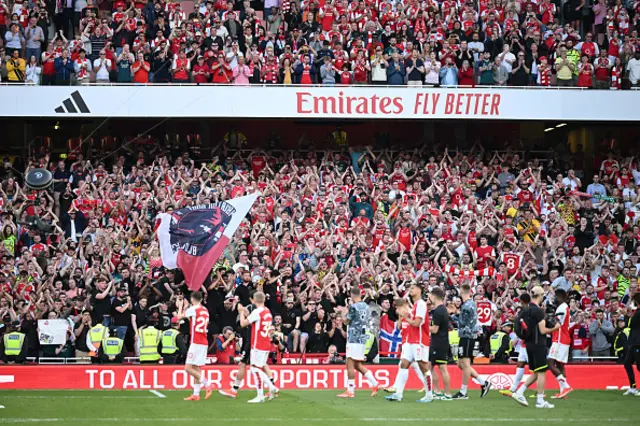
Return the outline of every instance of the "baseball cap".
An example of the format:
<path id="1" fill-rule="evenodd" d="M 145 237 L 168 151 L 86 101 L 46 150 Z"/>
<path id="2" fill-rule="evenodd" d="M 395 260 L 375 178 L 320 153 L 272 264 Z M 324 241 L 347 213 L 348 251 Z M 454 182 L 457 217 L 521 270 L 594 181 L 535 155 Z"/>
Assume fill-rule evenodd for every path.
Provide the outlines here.
<path id="1" fill-rule="evenodd" d="M 179 322 L 177 317 L 173 317 L 171 320 L 171 324 L 174 325 L 179 323 L 177 322 Z"/>
<path id="2" fill-rule="evenodd" d="M 544 289 L 540 286 L 536 286 L 532 288 L 531 293 L 532 296 L 539 296 L 544 295 Z"/>

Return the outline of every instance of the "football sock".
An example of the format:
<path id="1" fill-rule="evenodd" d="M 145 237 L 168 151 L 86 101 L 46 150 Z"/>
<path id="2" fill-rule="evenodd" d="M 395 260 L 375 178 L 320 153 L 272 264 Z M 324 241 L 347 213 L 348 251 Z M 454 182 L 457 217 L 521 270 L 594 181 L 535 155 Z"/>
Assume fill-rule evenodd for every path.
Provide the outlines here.
<path id="1" fill-rule="evenodd" d="M 538 404 L 542 404 L 544 401 L 544 394 L 537 394 L 537 402 Z"/>
<path id="2" fill-rule="evenodd" d="M 240 380 L 236 378 L 234 381 L 233 386 L 232 386 L 235 391 L 239 391 L 238 390 L 240 386 Z"/>
<path id="3" fill-rule="evenodd" d="M 518 386 L 522 380 L 522 379 L 524 375 L 524 369 L 523 367 L 521 368 L 517 368 L 515 378 L 510 390 L 514 393 L 518 388 Z"/>
<path id="4" fill-rule="evenodd" d="M 431 371 L 429 371 L 425 374 L 426 390 L 426 396 L 428 396 L 432 397 L 433 395 L 433 377 Z"/>
<path id="5" fill-rule="evenodd" d="M 193 386 L 194 390 L 193 393 L 194 395 L 198 395 L 200 394 L 201 386 L 200 384 L 194 384 Z"/>
<path id="6" fill-rule="evenodd" d="M 257 391 L 257 395 L 260 399 L 264 397 L 264 393 L 262 385 L 262 381 L 259 372 L 259 370 L 253 369 L 252 368 L 252 373 Z"/>
<path id="7" fill-rule="evenodd" d="M 349 379 L 348 382 L 347 389 L 349 393 L 354 393 L 355 389 L 355 380 L 353 380 Z"/>
<path id="8" fill-rule="evenodd" d="M 202 379 L 201 381 L 201 385 L 204 387 L 208 387 L 210 383 L 211 382 L 207 379 Z"/>
<path id="9" fill-rule="evenodd" d="M 404 388 L 408 379 L 409 374 L 409 370 L 407 369 L 402 369 L 402 368 L 398 370 L 398 371 L 396 379 L 396 393 L 400 396 L 404 395 L 403 394 Z"/>
<path id="10" fill-rule="evenodd" d="M 425 391 L 427 391 L 428 385 L 426 380 L 426 376 L 420 369 L 419 365 L 416 363 L 412 363 L 411 365 L 421 382 Z"/>
<path id="11" fill-rule="evenodd" d="M 467 393 L 467 385 L 461 385 L 460 392 L 461 394 L 466 395 Z"/>
<path id="12" fill-rule="evenodd" d="M 371 387 L 377 387 L 378 385 L 378 383 L 373 374 L 371 371 L 368 371 L 365 375 L 364 374 L 365 378 L 369 383 Z"/>
<path id="13" fill-rule="evenodd" d="M 560 386 L 561 390 L 563 390 L 569 387 L 570 387 L 565 377 L 561 374 L 556 378 Z"/>

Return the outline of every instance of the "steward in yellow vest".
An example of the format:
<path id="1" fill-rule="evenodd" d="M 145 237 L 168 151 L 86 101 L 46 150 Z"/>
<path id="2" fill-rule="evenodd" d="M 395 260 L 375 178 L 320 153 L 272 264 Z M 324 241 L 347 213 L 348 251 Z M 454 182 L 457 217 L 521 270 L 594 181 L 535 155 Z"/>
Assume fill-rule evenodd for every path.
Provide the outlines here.
<path id="1" fill-rule="evenodd" d="M 124 341 L 116 336 L 116 331 L 112 329 L 111 333 L 111 337 L 105 337 L 101 344 L 99 357 L 101 362 L 110 363 L 121 363 L 124 357 L 123 349 Z"/>
<path id="2" fill-rule="evenodd" d="M 25 334 L 19 331 L 20 325 L 19 321 L 15 321 L 9 326 L 6 335 L 5 333 L 0 343 L 0 357 L 4 362 L 12 364 L 15 363 L 23 363 L 26 359 L 26 351 L 27 347 Z"/>
<path id="3" fill-rule="evenodd" d="M 182 364 L 187 351 L 187 347 L 184 336 L 179 331 L 180 324 L 176 317 L 171 320 L 172 328 L 169 329 L 162 332 L 161 343 L 161 353 L 163 360 L 163 364 Z"/>
<path id="4" fill-rule="evenodd" d="M 457 329 L 453 329 L 448 332 L 449 337 L 449 341 L 451 353 L 453 360 L 456 361 L 458 360 L 458 349 L 460 341 L 460 339 L 459 334 Z"/>
<path id="5" fill-rule="evenodd" d="M 89 355 L 92 357 L 97 358 L 99 351 L 103 341 L 108 335 L 108 329 L 102 323 L 98 323 L 89 330 L 87 334 L 87 346 L 90 350 Z"/>
<path id="6" fill-rule="evenodd" d="M 162 332 L 156 328 L 154 323 L 152 323 L 147 326 L 138 329 L 138 342 L 140 362 L 155 363 L 161 358 L 158 348 L 162 338 Z"/>
<path id="7" fill-rule="evenodd" d="M 630 327 L 625 324 L 624 318 L 620 318 L 618 321 L 617 327 L 614 333 L 614 342 L 613 346 L 614 352 L 618 362 L 624 362 L 626 355 L 628 343 L 629 336 L 631 331 Z"/>

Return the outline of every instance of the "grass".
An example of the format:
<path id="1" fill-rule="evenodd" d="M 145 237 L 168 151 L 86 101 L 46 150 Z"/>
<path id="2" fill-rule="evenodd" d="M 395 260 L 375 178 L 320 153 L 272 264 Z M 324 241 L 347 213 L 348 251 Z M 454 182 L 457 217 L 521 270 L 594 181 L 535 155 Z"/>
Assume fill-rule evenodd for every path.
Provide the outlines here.
<path id="1" fill-rule="evenodd" d="M 486 397 L 480 400 L 477 389 L 470 392 L 471 399 L 458 401 L 437 401 L 430 404 L 419 404 L 414 401 L 423 395 L 408 390 L 402 403 L 384 401 L 384 392 L 372 399 L 367 391 L 358 391 L 355 399 L 342 400 L 336 397 L 337 391 L 281 391 L 279 399 L 262 404 L 247 404 L 247 400 L 255 396 L 255 392 L 243 390 L 235 401 L 215 393 L 209 401 L 204 401 L 204 391 L 200 402 L 186 402 L 182 399 L 190 393 L 182 391 L 164 391 L 159 395 L 146 391 L 14 391 L 2 390 L 0 394 L 0 424 L 61 425 L 65 426 L 115 424 L 121 425 L 168 424 L 223 424 L 262 426 L 301 426 L 305 424 L 344 425 L 352 426 L 367 425 L 423 425 L 429 421 L 445 421 L 449 424 L 538 424 L 542 423 L 588 425 L 639 425 L 640 397 L 623 397 L 620 391 L 576 391 L 566 400 L 556 401 L 556 409 L 544 410 L 534 408 L 535 399 L 531 399 L 529 408 L 519 406 L 516 402 L 493 391 Z"/>

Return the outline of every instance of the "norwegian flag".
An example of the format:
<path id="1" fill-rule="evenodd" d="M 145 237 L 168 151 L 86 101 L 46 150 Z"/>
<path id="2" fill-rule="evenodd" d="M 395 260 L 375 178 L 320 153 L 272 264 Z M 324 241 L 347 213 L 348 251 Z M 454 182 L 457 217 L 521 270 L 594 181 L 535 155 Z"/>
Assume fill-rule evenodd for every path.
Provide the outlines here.
<path id="1" fill-rule="evenodd" d="M 389 315 L 383 315 L 380 320 L 379 348 L 379 352 L 383 353 L 392 358 L 396 358 L 399 356 L 395 353 L 401 351 L 402 339 L 401 330 L 397 329 L 394 322 L 390 320 Z"/>

